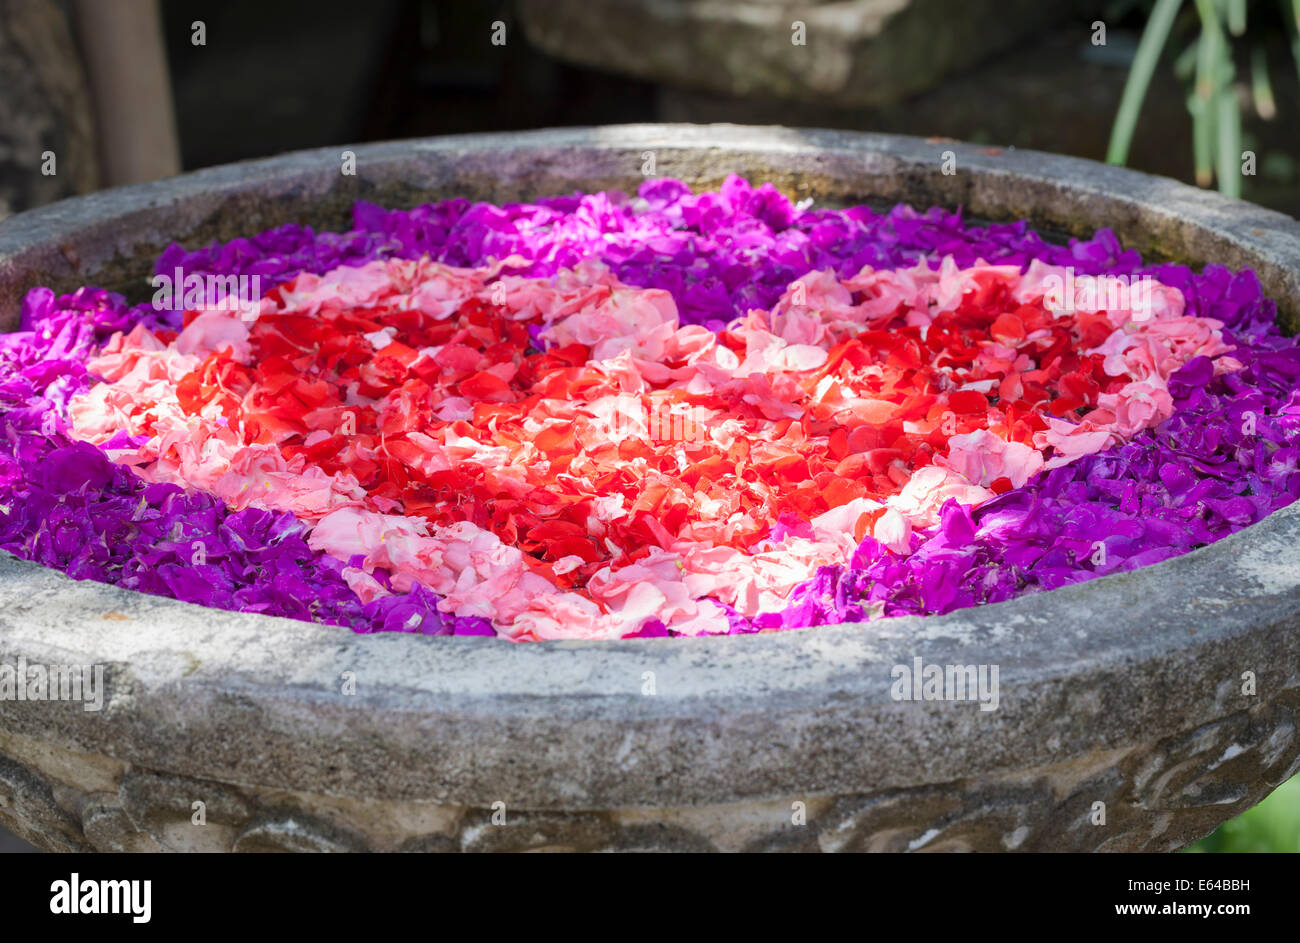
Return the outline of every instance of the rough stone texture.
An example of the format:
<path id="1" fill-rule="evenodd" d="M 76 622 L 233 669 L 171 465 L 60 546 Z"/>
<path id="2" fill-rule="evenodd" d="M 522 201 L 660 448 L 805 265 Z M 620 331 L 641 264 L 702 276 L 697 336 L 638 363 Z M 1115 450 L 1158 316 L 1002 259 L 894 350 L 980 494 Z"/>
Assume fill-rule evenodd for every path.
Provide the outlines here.
<path id="1" fill-rule="evenodd" d="M 122 763 L 112 771 L 117 791 L 84 792 L 76 754 L 61 754 L 53 765 L 49 746 L 17 736 L 0 737 L 0 750 L 47 764 L 45 769 L 0 759 L 0 818 L 50 850 L 260 852 L 402 851 L 407 852 L 632 851 L 862 852 L 871 851 L 1172 851 L 1247 808 L 1300 769 L 1295 726 L 1300 690 L 1294 685 L 1255 706 L 1178 735 L 1003 774 L 880 792 L 683 808 L 540 811 L 409 802 L 394 803 L 306 794 L 287 796 L 271 790 L 153 773 Z M 194 802 L 205 804 L 205 822 L 194 821 Z M 803 804 L 804 821 L 794 825 L 796 803 Z M 101 770 L 85 770 L 88 781 Z"/>
<path id="2" fill-rule="evenodd" d="M 519 0 L 519 14 L 529 41 L 548 53 L 576 63 L 678 86 L 699 88 L 733 95 L 790 99 L 823 105 L 854 106 L 886 104 L 930 87 L 947 73 L 980 61 L 1070 13 L 1077 4 L 1034 0 L 647 0 Z M 795 22 L 803 23 L 803 44 L 795 45 Z"/>
<path id="3" fill-rule="evenodd" d="M 98 713 L 69 702 L 0 701 L 0 821 L 46 849 L 377 850 L 677 849 L 858 850 L 1166 850 L 1183 846 L 1256 801 L 1297 769 L 1300 696 L 1300 504 L 1205 549 L 1134 572 L 954 614 L 747 637 L 512 645 L 492 639 L 371 635 L 248 614 L 224 613 L 70 578 L 14 558 L 0 558 L 0 663 L 103 664 L 107 699 Z M 11 320 L 20 290 L 41 281 L 65 288 L 102 277 L 136 285 L 161 244 L 245 233 L 288 219 L 336 225 L 355 196 L 404 205 L 453 193 L 500 200 L 602 186 L 635 187 L 645 150 L 655 150 L 659 172 L 712 186 L 733 170 L 824 201 L 907 198 L 922 204 L 963 202 L 979 216 L 1028 216 L 1055 230 L 1080 232 L 1111 224 L 1131 243 L 1174 257 L 1255 266 L 1287 312 L 1300 303 L 1300 225 L 1280 215 L 1154 177 L 1031 152 L 997 153 L 951 143 L 844 133 L 727 127 L 640 126 L 453 138 L 357 147 L 358 177 L 339 177 L 337 151 L 304 152 L 69 201 L 0 223 L 0 311 Z M 892 701 L 891 668 L 919 656 L 928 663 L 999 665 L 1002 705 L 988 713 L 969 703 Z M 938 168 L 943 149 L 957 153 L 958 174 L 945 177 Z M 206 825 L 191 825 L 194 801 L 205 802 Z M 1091 824 L 1096 802 L 1105 803 L 1105 824 Z M 344 672 L 354 672 L 356 693 L 344 694 Z M 1255 694 L 1243 693 L 1244 673 L 1254 673 Z M 657 694 L 641 693 L 651 671 Z"/>

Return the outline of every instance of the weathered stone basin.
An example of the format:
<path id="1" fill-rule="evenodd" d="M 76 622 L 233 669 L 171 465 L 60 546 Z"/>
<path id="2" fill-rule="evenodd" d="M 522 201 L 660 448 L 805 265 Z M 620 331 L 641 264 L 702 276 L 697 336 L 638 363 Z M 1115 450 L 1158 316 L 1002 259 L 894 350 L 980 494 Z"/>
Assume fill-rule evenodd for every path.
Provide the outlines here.
<path id="1" fill-rule="evenodd" d="M 490 639 L 368 635 L 274 618 L 221 612 L 83 581 L 8 557 L 0 560 L 0 663 L 104 665 L 107 690 L 100 712 L 69 702 L 0 700 L 0 822 L 48 850 L 476 850 L 553 849 L 814 850 L 1168 850 L 1182 847 L 1248 807 L 1300 768 L 1300 504 L 1217 544 L 1166 563 L 1027 598 L 951 614 L 749 637 L 516 645 Z M 1292 326 L 1300 307 L 1300 223 L 1167 180 L 1067 158 L 905 138 L 773 128 L 637 126 L 435 139 L 356 147 L 357 176 L 340 176 L 340 150 L 298 153 L 63 202 L 0 223 L 0 310 L 12 330 L 21 293 L 37 283 L 67 289 L 89 281 L 138 293 L 155 254 L 173 239 L 193 244 L 294 220 L 338 228 L 356 197 L 398 206 L 455 195 L 501 200 L 638 183 L 649 150 L 658 171 L 707 188 L 734 171 L 819 200 L 963 204 L 975 217 L 1027 217 L 1048 231 L 1085 233 L 1109 225 L 1129 244 L 1157 256 L 1255 267 Z M 969 702 L 901 702 L 891 699 L 892 666 L 925 663 L 999 665 L 1000 707 L 988 712 Z M 957 174 L 940 173 L 942 151 L 956 153 Z"/>

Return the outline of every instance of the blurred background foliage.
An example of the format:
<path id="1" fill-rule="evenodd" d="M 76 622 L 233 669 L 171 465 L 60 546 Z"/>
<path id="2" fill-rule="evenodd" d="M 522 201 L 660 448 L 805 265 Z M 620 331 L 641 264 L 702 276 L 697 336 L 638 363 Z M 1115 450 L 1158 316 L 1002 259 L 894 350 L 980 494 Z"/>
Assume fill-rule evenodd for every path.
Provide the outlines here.
<path id="1" fill-rule="evenodd" d="M 725 122 L 871 130 L 1049 151 L 1098 160 L 1121 160 L 1135 169 L 1207 185 L 1229 181 L 1246 199 L 1300 216 L 1300 83 L 1297 66 L 1296 0 L 749 0 L 732 5 L 672 0 L 290 0 L 162 0 L 151 15 L 169 79 L 179 166 L 184 170 L 298 149 L 440 134 L 652 121 Z M 84 10 L 139 8 L 155 0 L 0 0 L 0 9 L 65 11 L 56 42 L 83 47 L 90 95 L 77 94 L 77 76 L 58 74 L 44 83 L 61 94 L 38 94 L 39 49 L 0 78 L 34 106 L 0 126 L 0 215 L 122 180 L 92 161 L 97 144 L 93 130 L 68 136 L 87 100 L 101 113 L 109 105 L 92 80 L 105 71 L 104 30 L 86 31 Z M 45 146 L 60 151 L 58 181 L 34 172 Z M 1240 149 L 1256 154 L 1254 175 L 1222 173 Z M 807 20 L 807 47 L 791 45 L 790 19 Z M 491 23 L 505 23 L 507 43 L 491 44 Z M 204 23 L 206 45 L 193 45 L 192 26 Z M 62 109 L 58 127 L 41 119 L 52 109 Z M 692 21 L 706 9 L 719 20 Z M 118 108 L 128 118 L 142 108 Z"/>
<path id="2" fill-rule="evenodd" d="M 1205 187 L 1216 181 L 1221 192 L 1234 197 L 1242 195 L 1243 165 L 1250 150 L 1243 151 L 1243 109 L 1251 109 L 1262 121 L 1272 121 L 1277 113 L 1270 48 L 1289 47 L 1290 54 L 1281 65 L 1290 86 L 1300 74 L 1300 0 L 1153 0 L 1133 61 L 1108 146 L 1107 161 L 1125 164 L 1150 81 L 1163 59 L 1169 59 L 1175 75 L 1188 86 L 1187 108 L 1192 124 L 1194 173 L 1197 184 Z M 1112 9 L 1112 19 L 1120 19 L 1141 5 L 1135 0 L 1119 0 Z"/>
<path id="3" fill-rule="evenodd" d="M 1258 805 L 1241 816 L 1223 824 L 1211 835 L 1186 850 L 1190 853 L 1248 853 L 1269 852 L 1300 853 L 1300 775 L 1284 784 Z"/>

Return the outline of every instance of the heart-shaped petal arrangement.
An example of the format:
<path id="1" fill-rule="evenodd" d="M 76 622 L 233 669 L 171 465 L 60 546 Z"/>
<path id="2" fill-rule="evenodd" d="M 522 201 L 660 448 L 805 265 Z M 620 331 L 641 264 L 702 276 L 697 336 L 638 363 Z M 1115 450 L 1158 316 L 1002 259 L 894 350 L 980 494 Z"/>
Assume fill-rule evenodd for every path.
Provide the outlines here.
<path id="1" fill-rule="evenodd" d="M 9 436 L 0 459 L 0 547 L 80 576 L 213 605 L 379 630 L 498 635 L 518 641 L 753 632 L 950 609 L 1008 598 L 1166 559 L 1252 523 L 1298 497 L 1295 389 L 1300 351 L 1277 331 L 1253 274 L 1142 265 L 1107 233 L 1067 248 L 1049 245 L 1022 226 L 968 227 L 942 211 L 811 210 L 733 177 L 719 194 L 692 195 L 676 181 L 648 183 L 636 200 L 598 194 L 501 207 L 452 201 L 392 214 L 360 204 L 352 234 L 319 234 L 293 227 L 191 253 L 174 246 L 159 261 L 159 272 L 198 276 L 204 291 L 175 305 L 137 305 L 89 289 L 61 298 L 37 289 L 24 306 L 25 331 L 4 338 L 0 390 Z M 268 289 L 239 300 L 208 275 L 257 277 Z"/>

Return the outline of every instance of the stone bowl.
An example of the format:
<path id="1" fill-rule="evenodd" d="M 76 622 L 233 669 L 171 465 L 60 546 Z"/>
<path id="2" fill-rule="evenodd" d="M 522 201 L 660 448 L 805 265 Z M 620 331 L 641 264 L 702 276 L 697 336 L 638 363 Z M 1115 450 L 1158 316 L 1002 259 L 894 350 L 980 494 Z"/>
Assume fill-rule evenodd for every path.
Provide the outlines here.
<path id="1" fill-rule="evenodd" d="M 1219 543 L 1150 567 L 1012 601 L 943 615 L 743 637 L 512 644 L 493 639 L 374 635 L 249 614 L 226 613 L 85 581 L 8 557 L 0 561 L 0 664 L 103 665 L 103 710 L 64 701 L 0 701 L 0 822 L 47 850 L 1174 850 L 1245 810 L 1298 770 L 1300 686 L 1300 503 Z M 1066 157 L 881 135 L 734 126 L 630 126 L 441 138 L 355 147 L 356 176 L 342 176 L 339 149 L 295 153 L 61 202 L 0 223 L 0 310 L 12 330 L 20 296 L 37 283 L 68 290 L 88 281 L 141 296 L 153 257 L 172 239 L 188 244 L 252 233 L 289 220 L 340 228 L 357 197 L 396 207 L 457 195 L 501 202 L 591 188 L 635 189 L 650 151 L 658 173 L 714 188 L 732 171 L 826 203 L 899 201 L 965 207 L 973 218 L 1027 218 L 1050 234 L 1086 234 L 1105 225 L 1151 257 L 1254 267 L 1290 326 L 1300 310 L 1300 224 L 1279 214 L 1159 178 Z M 893 700 L 893 666 L 924 663 L 999 666 L 1000 706 L 988 712 L 969 702 Z M 956 174 L 941 173 L 942 152 L 955 153 Z"/>

